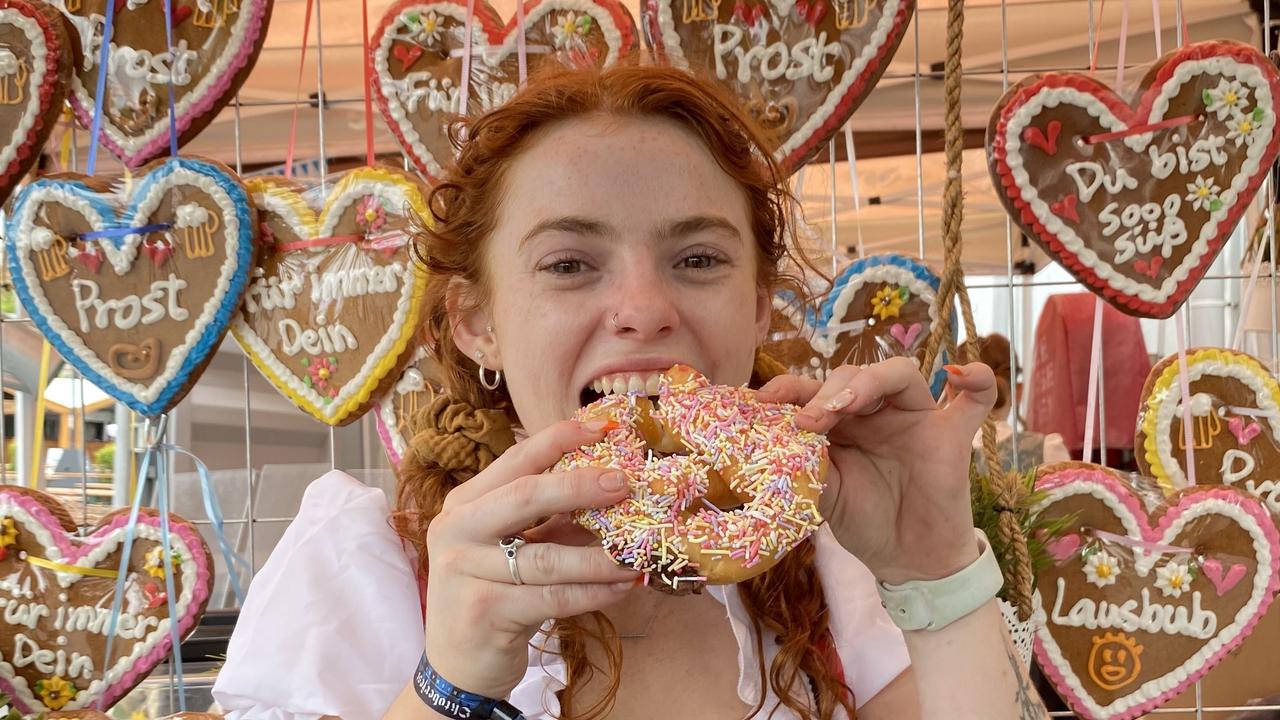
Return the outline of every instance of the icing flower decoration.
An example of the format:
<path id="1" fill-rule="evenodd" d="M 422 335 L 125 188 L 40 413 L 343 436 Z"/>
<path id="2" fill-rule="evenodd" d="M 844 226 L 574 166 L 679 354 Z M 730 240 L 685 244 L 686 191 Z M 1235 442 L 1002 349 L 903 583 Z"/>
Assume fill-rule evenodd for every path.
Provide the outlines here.
<path id="1" fill-rule="evenodd" d="M 1261 122 L 1265 117 L 1265 111 L 1259 107 L 1248 113 L 1238 113 L 1233 115 L 1227 123 L 1228 128 L 1227 141 L 1234 140 L 1236 148 L 1245 143 L 1252 145 L 1257 136 L 1255 132 Z"/>
<path id="2" fill-rule="evenodd" d="M 1099 587 L 1103 587 L 1114 584 L 1119 574 L 1119 569 L 1115 558 L 1105 551 L 1098 551 L 1088 554 L 1084 570 L 1087 580 Z"/>
<path id="3" fill-rule="evenodd" d="M 1157 569 L 1155 587 L 1161 590 L 1165 597 L 1180 597 L 1183 592 L 1188 589 L 1194 574 L 1189 564 L 1182 564 L 1175 562 L 1170 562 Z"/>
<path id="4" fill-rule="evenodd" d="M 44 705 L 50 709 L 56 711 L 68 704 L 74 697 L 77 691 L 73 684 L 58 676 L 37 680 L 34 685 L 35 693 Z"/>
<path id="5" fill-rule="evenodd" d="M 1233 114 L 1238 114 L 1242 112 L 1248 99 L 1249 89 L 1241 85 L 1240 81 L 1221 78 L 1216 88 L 1212 90 L 1205 90 L 1202 98 L 1206 106 L 1206 113 L 1215 113 L 1218 120 L 1223 120 Z"/>
<path id="6" fill-rule="evenodd" d="M 439 18 L 434 12 L 428 12 L 424 14 L 417 14 L 409 17 L 406 24 L 415 32 L 416 38 L 420 43 L 426 46 L 431 46 L 438 40 L 441 29 Z"/>
<path id="7" fill-rule="evenodd" d="M 1222 189 L 1211 178 L 1207 179 L 1198 175 L 1194 183 L 1190 183 L 1186 185 L 1188 192 L 1185 199 L 1190 202 L 1194 210 L 1206 209 L 1211 212 L 1221 208 L 1221 202 L 1218 195 Z"/>
<path id="8" fill-rule="evenodd" d="M 909 296 L 905 288 L 899 287 L 884 287 L 876 293 L 872 300 L 872 311 L 881 320 L 900 316 L 900 311 Z"/>
<path id="9" fill-rule="evenodd" d="M 557 49 L 563 48 L 568 41 L 575 36 L 583 36 L 589 32 L 593 22 L 591 16 L 586 14 L 579 15 L 573 12 L 567 12 L 559 18 L 558 22 L 552 27 L 554 45 Z"/>
<path id="10" fill-rule="evenodd" d="M 308 387 L 331 399 L 337 396 L 337 388 L 330 385 L 333 372 L 337 369 L 337 359 L 333 357 L 326 358 L 315 358 L 303 360 L 308 370 L 306 381 Z"/>
<path id="11" fill-rule="evenodd" d="M 366 233 L 375 232 L 382 228 L 386 221 L 385 211 L 376 197 L 372 196 L 364 196 L 357 204 L 356 224 Z"/>
<path id="12" fill-rule="evenodd" d="M 163 579 L 165 576 L 165 572 L 162 561 L 163 555 L 163 546 L 157 545 L 150 550 L 145 557 L 144 568 L 151 577 Z M 181 555 L 175 550 L 171 550 L 170 562 L 175 570 L 182 560 Z"/>

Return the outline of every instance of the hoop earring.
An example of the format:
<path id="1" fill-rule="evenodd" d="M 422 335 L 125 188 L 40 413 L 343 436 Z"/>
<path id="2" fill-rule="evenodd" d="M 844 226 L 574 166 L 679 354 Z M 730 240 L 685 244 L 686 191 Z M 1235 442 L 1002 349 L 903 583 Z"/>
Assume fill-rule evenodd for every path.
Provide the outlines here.
<path id="1" fill-rule="evenodd" d="M 494 377 L 491 384 L 486 377 L 487 368 L 483 364 L 484 353 L 480 350 L 475 353 L 478 366 L 478 373 L 480 384 L 486 389 L 490 391 L 494 391 L 500 386 L 502 379 L 502 375 L 500 370 L 494 370 Z"/>

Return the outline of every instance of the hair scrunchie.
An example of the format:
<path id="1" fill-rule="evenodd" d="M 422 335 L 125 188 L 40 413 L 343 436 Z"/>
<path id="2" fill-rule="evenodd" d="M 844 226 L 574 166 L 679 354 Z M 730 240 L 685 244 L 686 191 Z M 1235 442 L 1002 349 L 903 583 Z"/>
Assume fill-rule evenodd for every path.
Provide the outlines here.
<path id="1" fill-rule="evenodd" d="M 439 394 L 413 419 L 414 432 L 405 461 L 412 466 L 437 466 L 447 471 L 469 477 L 483 470 L 515 442 L 511 422 L 503 410 L 477 408 L 454 396 Z"/>

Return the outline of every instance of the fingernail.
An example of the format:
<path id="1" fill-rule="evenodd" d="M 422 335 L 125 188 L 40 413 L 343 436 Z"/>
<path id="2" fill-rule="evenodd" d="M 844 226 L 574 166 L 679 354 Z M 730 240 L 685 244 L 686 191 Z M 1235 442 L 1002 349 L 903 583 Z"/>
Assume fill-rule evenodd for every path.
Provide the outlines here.
<path id="1" fill-rule="evenodd" d="M 965 368 L 961 366 L 952 364 L 947 364 L 942 367 L 950 374 L 959 377 L 965 376 L 967 372 Z"/>
<path id="2" fill-rule="evenodd" d="M 611 471 L 600 476 L 599 481 L 601 487 L 608 492 L 615 492 L 624 488 L 627 486 L 627 479 L 624 473 L 616 471 Z"/>
<path id="3" fill-rule="evenodd" d="M 583 429 L 589 432 L 600 433 L 607 433 L 621 426 L 619 423 L 610 419 L 597 419 L 581 422 L 580 425 Z"/>
<path id="4" fill-rule="evenodd" d="M 825 409 L 831 412 L 837 412 L 843 409 L 852 403 L 857 394 L 850 388 L 845 388 L 824 405 Z"/>

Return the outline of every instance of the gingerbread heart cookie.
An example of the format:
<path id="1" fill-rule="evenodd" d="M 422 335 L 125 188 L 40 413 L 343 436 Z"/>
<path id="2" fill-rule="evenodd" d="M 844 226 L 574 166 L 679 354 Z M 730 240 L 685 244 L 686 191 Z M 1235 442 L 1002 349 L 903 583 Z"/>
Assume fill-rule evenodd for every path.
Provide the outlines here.
<path id="1" fill-rule="evenodd" d="M 915 0 L 644 0 L 642 11 L 647 37 L 655 49 L 675 65 L 711 75 L 732 92 L 765 133 L 776 158 L 786 172 L 793 172 L 816 154 L 838 132 L 879 80 L 901 42 L 915 9 Z"/>
<path id="2" fill-rule="evenodd" d="M 101 180 L 72 174 L 44 177 L 28 185 L 19 195 L 8 220 L 5 245 L 16 292 L 30 316 L 56 350 L 94 384 L 146 417 L 160 415 L 181 400 L 217 347 L 244 292 L 255 255 L 256 215 L 244 187 L 228 169 L 213 161 L 188 157 L 159 161 L 144 169 L 123 197 Z"/>
<path id="3" fill-rule="evenodd" d="M 375 418 L 380 439 L 393 466 L 398 467 L 413 434 L 412 424 L 417 413 L 426 406 L 434 395 L 442 391 L 440 383 L 440 369 L 425 346 L 418 345 L 408 365 L 390 391 L 384 394 L 379 401 Z"/>
<path id="4" fill-rule="evenodd" d="M 460 114 L 478 114 L 504 103 L 518 88 L 517 22 L 514 18 L 504 25 L 495 10 L 483 1 L 474 3 L 471 64 L 467 109 L 461 108 L 461 85 L 467 6 L 466 0 L 400 0 L 386 12 L 371 42 L 375 96 L 386 121 L 417 169 L 431 180 L 440 178 L 454 151 L 447 135 L 448 124 Z M 618 0 L 525 0 L 526 65 L 531 73 L 544 64 L 553 63 L 570 67 L 608 67 L 637 48 L 635 22 Z"/>
<path id="5" fill-rule="evenodd" d="M 114 2 L 113 29 L 107 61 L 101 144 L 127 166 L 136 167 L 169 152 L 169 88 L 172 81 L 175 118 L 180 145 L 187 142 L 207 126 L 233 97 L 253 67 L 264 42 L 273 0 L 172 0 L 172 49 L 166 37 L 163 0 L 49 0 L 73 25 L 79 37 L 81 60 L 71 82 L 70 101 L 81 124 L 88 129 L 92 123 L 98 84 L 107 2 Z"/>
<path id="6" fill-rule="evenodd" d="M 128 568 L 120 568 L 128 520 L 128 509 L 110 514 L 88 533 L 81 535 L 67 513 L 51 495 L 5 485 L 0 490 L 0 605 L 4 610 L 0 624 L 0 690 L 25 712 L 83 710 L 103 702 L 108 708 L 146 678 L 172 651 L 170 623 L 176 621 L 180 638 L 194 630 L 204 612 L 211 591 L 213 571 L 209 550 L 197 528 L 176 515 L 169 515 L 170 558 L 164 558 L 159 514 L 144 509 L 137 520 Z M 128 573 L 109 667 L 104 667 L 109 618 L 120 571 Z M 170 618 L 165 573 L 172 575 L 176 617 Z"/>
<path id="7" fill-rule="evenodd" d="M 68 83 L 75 64 L 74 48 L 66 22 L 57 12 L 44 3 L 36 0 L 0 0 L 0 127 L 8 129 L 9 137 L 0 143 L 0 203 L 4 202 L 21 179 L 38 162 L 40 151 L 53 129 L 66 97 Z"/>
<path id="8" fill-rule="evenodd" d="M 1280 533 L 1257 498 L 1228 487 L 1197 486 L 1169 499 L 1167 505 L 1150 515 L 1137 494 L 1117 473 L 1098 466 L 1075 463 L 1043 468 L 1036 487 L 1042 498 L 1035 507 L 1046 520 L 1070 518 L 1070 527 L 1047 548 L 1055 561 L 1038 575 L 1036 601 L 1046 621 L 1037 629 L 1035 652 L 1039 665 L 1074 711 L 1086 720 L 1125 720 L 1143 715 L 1182 692 L 1245 640 L 1280 589 Z"/>
<path id="9" fill-rule="evenodd" d="M 1280 521 L 1280 386 L 1261 362 L 1245 354 L 1215 347 L 1189 350 L 1186 356 L 1191 404 L 1193 454 L 1197 484 L 1223 484 L 1238 487 L 1261 498 Z M 1156 478 L 1169 493 L 1186 485 L 1186 443 L 1183 425 L 1183 402 L 1177 357 L 1175 353 L 1154 366 L 1146 381 L 1135 440 L 1137 461 L 1143 474 Z"/>
<path id="10" fill-rule="evenodd" d="M 994 109 L 987 132 L 989 166 L 995 187 L 1010 215 L 1032 239 L 1084 284 L 1127 314 L 1159 318 L 1172 316 L 1207 271 L 1271 167 L 1280 146 L 1276 125 L 1280 77 L 1276 67 L 1261 52 L 1240 43 L 1218 41 L 1190 44 L 1162 57 L 1142 80 L 1132 106 L 1089 75 L 1054 73 L 1030 76 L 1009 90 Z"/>
<path id="11" fill-rule="evenodd" d="M 394 382 L 409 356 L 410 343 L 419 324 L 427 279 L 426 270 L 411 256 L 411 225 L 430 217 L 423 187 L 411 174 L 391 169 L 367 167 L 351 171 L 331 187 L 318 213 L 295 185 L 276 179 L 254 179 L 249 188 L 259 212 L 264 250 L 243 304 L 232 326 L 232 333 L 258 369 L 284 395 L 315 418 L 332 426 L 356 421 L 377 399 L 379 388 Z"/>

